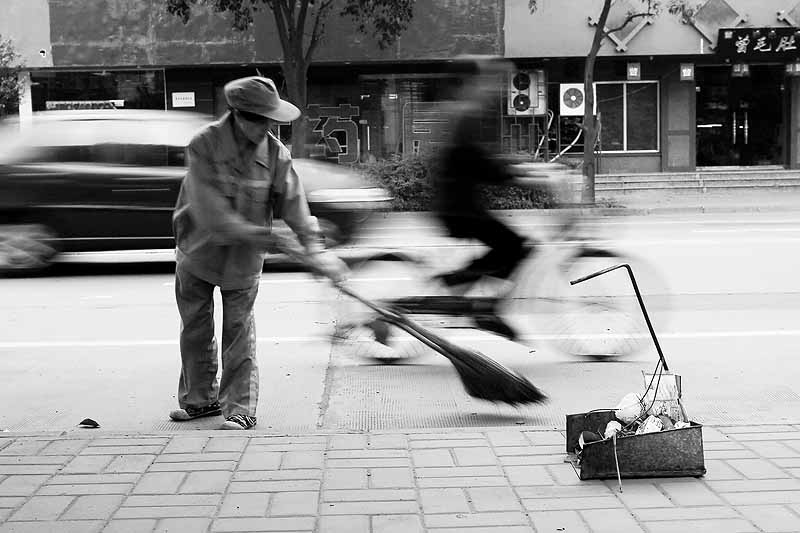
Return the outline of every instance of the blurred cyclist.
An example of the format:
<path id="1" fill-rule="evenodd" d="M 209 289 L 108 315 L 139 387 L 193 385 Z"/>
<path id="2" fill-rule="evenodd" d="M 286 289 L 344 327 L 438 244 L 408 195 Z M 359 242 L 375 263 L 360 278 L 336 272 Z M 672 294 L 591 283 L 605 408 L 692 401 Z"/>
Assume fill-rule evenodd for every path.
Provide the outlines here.
<path id="1" fill-rule="evenodd" d="M 434 211 L 452 237 L 478 240 L 487 246 L 489 250 L 463 267 L 436 277 L 448 286 L 471 284 L 486 275 L 507 280 L 533 248 L 525 239 L 491 213 L 484 205 L 480 187 L 487 184 L 507 184 L 517 175 L 509 164 L 490 151 L 481 142 L 481 128 L 493 117 L 507 73 L 511 71 L 511 62 L 492 56 L 463 57 L 456 65 L 463 78 L 461 93 L 454 103 L 455 112 L 449 141 L 439 154 L 438 167 L 434 173 Z"/>

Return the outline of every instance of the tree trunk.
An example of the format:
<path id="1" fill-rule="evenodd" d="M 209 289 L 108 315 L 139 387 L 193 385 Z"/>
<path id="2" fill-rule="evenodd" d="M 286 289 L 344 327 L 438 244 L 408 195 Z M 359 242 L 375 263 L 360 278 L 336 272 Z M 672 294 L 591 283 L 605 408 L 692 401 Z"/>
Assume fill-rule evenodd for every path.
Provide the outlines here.
<path id="1" fill-rule="evenodd" d="M 593 111 L 594 107 L 594 93 L 593 89 L 594 69 L 594 58 L 587 58 L 584 76 L 584 92 L 586 95 L 583 123 L 584 137 L 583 168 L 584 182 L 581 197 L 582 204 L 595 204 L 595 157 L 594 150 L 597 134 L 596 119 Z"/>
<path id="2" fill-rule="evenodd" d="M 286 83 L 289 100 L 301 110 L 301 116 L 295 121 L 292 124 L 291 147 L 292 157 L 297 158 L 307 157 L 309 152 L 307 144 L 307 128 L 308 122 L 306 117 L 307 99 L 307 82 L 308 64 L 303 61 L 287 61 L 282 64 L 282 70 Z"/>
<path id="3" fill-rule="evenodd" d="M 584 92 L 586 96 L 583 122 L 584 136 L 583 169 L 584 181 L 581 199 L 583 204 L 595 204 L 595 174 L 596 170 L 594 149 L 597 141 L 598 128 L 594 111 L 594 89 L 593 84 L 596 59 L 605 33 L 605 28 L 611 6 L 612 0 L 604 0 L 604 4 L 596 26 L 592 45 L 586 60 L 584 74 Z"/>

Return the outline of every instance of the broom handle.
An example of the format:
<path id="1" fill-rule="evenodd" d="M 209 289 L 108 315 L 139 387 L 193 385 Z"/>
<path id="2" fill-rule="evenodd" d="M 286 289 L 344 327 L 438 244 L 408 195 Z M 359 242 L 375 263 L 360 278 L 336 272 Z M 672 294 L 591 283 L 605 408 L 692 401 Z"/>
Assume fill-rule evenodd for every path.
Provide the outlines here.
<path id="1" fill-rule="evenodd" d="M 299 262 L 317 274 L 322 276 L 330 280 L 334 286 L 345 294 L 351 297 L 375 311 L 385 318 L 393 320 L 400 320 L 400 315 L 382 307 L 354 292 L 342 283 L 331 278 L 328 273 L 319 268 L 309 256 L 288 239 L 277 235 L 272 235 L 271 243 L 278 249 L 293 259 Z"/>
<path id="2" fill-rule="evenodd" d="M 570 285 L 574 285 L 580 283 L 623 267 L 627 270 L 633 286 L 637 299 L 654 343 L 662 365 L 665 371 L 669 371 L 666 361 L 647 312 L 639 289 L 631 267 L 627 264 L 620 264 L 615 266 L 609 267 L 583 277 L 570 281 Z"/>
<path id="3" fill-rule="evenodd" d="M 446 348 L 451 343 L 416 324 L 407 318 L 395 312 L 381 306 L 372 301 L 365 298 L 343 284 L 337 283 L 333 283 L 341 292 L 350 297 L 367 306 L 389 322 L 399 327 L 419 340 L 428 346 L 449 359 L 450 358 Z"/>
<path id="4" fill-rule="evenodd" d="M 317 267 L 308 255 L 286 238 L 273 235 L 271 243 L 282 252 L 304 265 L 316 273 L 330 280 L 335 287 L 343 293 L 370 308 L 391 323 L 399 327 L 439 353 L 451 359 L 446 347 L 451 345 L 449 342 L 416 324 L 407 318 L 368 299 L 355 292 L 343 283 L 332 279 L 326 272 Z"/>

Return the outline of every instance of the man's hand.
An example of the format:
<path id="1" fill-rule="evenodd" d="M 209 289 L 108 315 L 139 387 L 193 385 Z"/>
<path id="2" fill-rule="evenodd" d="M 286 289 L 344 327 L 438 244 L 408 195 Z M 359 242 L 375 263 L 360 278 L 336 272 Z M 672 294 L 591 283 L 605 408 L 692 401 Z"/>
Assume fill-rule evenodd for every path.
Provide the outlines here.
<path id="1" fill-rule="evenodd" d="M 313 269 L 317 271 L 321 274 L 329 278 L 335 283 L 340 283 L 344 281 L 349 274 L 349 269 L 343 261 L 333 253 L 329 251 L 321 251 L 307 256 Z"/>

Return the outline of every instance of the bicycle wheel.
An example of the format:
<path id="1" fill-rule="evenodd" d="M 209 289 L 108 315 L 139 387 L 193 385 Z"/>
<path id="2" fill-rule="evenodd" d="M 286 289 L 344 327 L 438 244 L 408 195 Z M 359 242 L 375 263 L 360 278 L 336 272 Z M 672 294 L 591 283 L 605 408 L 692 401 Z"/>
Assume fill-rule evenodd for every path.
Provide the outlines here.
<path id="1" fill-rule="evenodd" d="M 548 319 L 548 339 L 555 348 L 564 353 L 596 360 L 611 360 L 632 355 L 652 344 L 652 339 L 626 269 L 619 269 L 575 285 L 569 282 L 609 267 L 621 264 L 630 264 L 646 304 L 650 304 L 647 310 L 654 325 L 664 325 L 669 306 L 668 297 L 669 292 L 663 279 L 653 267 L 641 259 L 598 248 L 583 248 L 562 262 L 559 268 L 555 270 L 555 282 L 561 289 L 561 295 Z"/>
<path id="2" fill-rule="evenodd" d="M 418 357 L 430 351 L 428 347 L 405 331 L 385 321 L 376 312 L 343 294 L 337 301 L 335 312 L 336 321 L 333 340 L 342 347 L 344 354 L 353 357 L 373 359 L 386 363 L 401 362 Z M 411 295 L 428 294 L 430 284 L 421 261 L 407 254 L 389 253 L 375 256 L 352 266 L 348 285 L 357 293 L 372 301 L 387 301 Z"/>

